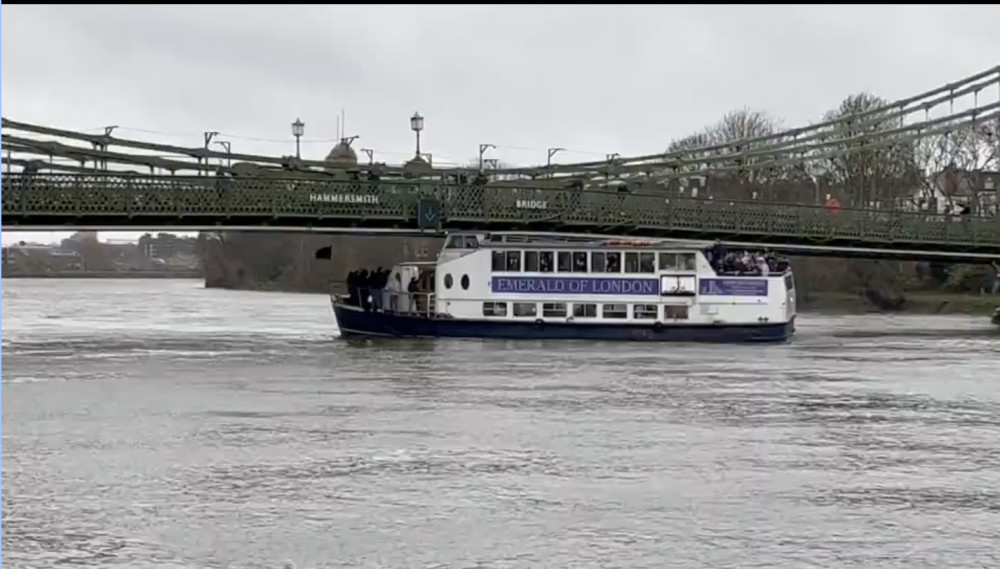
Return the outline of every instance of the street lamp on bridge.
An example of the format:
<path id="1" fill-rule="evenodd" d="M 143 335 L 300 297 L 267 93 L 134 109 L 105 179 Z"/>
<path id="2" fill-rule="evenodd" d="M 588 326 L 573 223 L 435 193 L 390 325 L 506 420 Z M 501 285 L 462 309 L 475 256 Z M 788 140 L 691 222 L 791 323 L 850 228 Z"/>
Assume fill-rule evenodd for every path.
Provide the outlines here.
<path id="1" fill-rule="evenodd" d="M 484 156 L 485 152 L 489 149 L 494 149 L 497 147 L 492 144 L 479 144 L 479 172 L 482 173 L 484 169 Z"/>
<path id="2" fill-rule="evenodd" d="M 368 157 L 368 163 L 369 165 L 373 165 L 374 161 L 373 157 L 374 151 L 373 149 L 366 148 L 362 148 L 361 151 L 365 153 Z"/>
<path id="3" fill-rule="evenodd" d="M 565 151 L 567 149 L 559 147 L 549 148 L 547 151 L 547 161 L 546 165 L 551 166 L 553 156 L 561 151 Z"/>
<path id="4" fill-rule="evenodd" d="M 291 124 L 292 133 L 295 138 L 296 144 L 296 158 L 299 159 L 301 158 L 300 149 L 300 140 L 304 133 L 304 128 L 305 124 L 298 118 Z"/>
<path id="5" fill-rule="evenodd" d="M 224 148 L 227 154 L 226 163 L 227 161 L 227 167 L 231 167 L 231 158 L 227 155 L 231 155 L 231 141 L 216 141 L 216 143 Z"/>
<path id="6" fill-rule="evenodd" d="M 424 127 L 424 118 L 416 111 L 410 119 L 410 125 L 416 136 L 416 143 L 415 158 L 419 160 L 421 156 L 420 147 L 420 133 Z"/>

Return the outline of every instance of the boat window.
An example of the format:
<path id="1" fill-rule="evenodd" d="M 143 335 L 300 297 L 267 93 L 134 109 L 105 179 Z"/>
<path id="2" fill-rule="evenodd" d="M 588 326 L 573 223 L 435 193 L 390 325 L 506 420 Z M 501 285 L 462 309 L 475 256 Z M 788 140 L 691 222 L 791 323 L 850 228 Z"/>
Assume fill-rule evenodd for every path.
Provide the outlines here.
<path id="1" fill-rule="evenodd" d="M 606 272 L 606 256 L 604 252 L 591 252 L 591 272 Z"/>
<path id="2" fill-rule="evenodd" d="M 609 252 L 606 256 L 606 273 L 621 273 L 621 253 L 617 252 Z"/>
<path id="3" fill-rule="evenodd" d="M 573 304 L 573 314 L 574 318 L 597 318 L 597 304 Z"/>
<path id="4" fill-rule="evenodd" d="M 521 270 L 521 251 L 506 251 L 506 270 L 512 272 L 517 272 Z"/>
<path id="5" fill-rule="evenodd" d="M 558 272 L 572 272 L 572 263 L 571 252 L 561 251 L 557 253 L 558 267 Z"/>
<path id="6" fill-rule="evenodd" d="M 639 269 L 638 252 L 626 252 L 625 255 L 625 260 L 624 273 L 638 273 Z"/>
<path id="7" fill-rule="evenodd" d="M 786 290 L 790 291 L 795 290 L 795 285 L 793 276 L 790 274 L 786 274 L 784 278 L 784 282 L 785 284 Z"/>
<path id="8" fill-rule="evenodd" d="M 494 250 L 492 253 L 492 271 L 506 271 L 506 259 L 504 251 L 498 251 Z"/>
<path id="9" fill-rule="evenodd" d="M 659 270 L 678 270 L 691 271 L 696 270 L 696 257 L 694 253 L 659 253 Z"/>
<path id="10" fill-rule="evenodd" d="M 658 316 L 658 309 L 657 305 L 647 304 L 637 304 L 633 306 L 633 317 L 636 319 L 656 319 Z"/>
<path id="11" fill-rule="evenodd" d="M 674 319 L 672 320 L 688 319 L 688 306 L 665 306 L 665 319 Z"/>
<path id="12" fill-rule="evenodd" d="M 665 275 L 661 277 L 661 295 L 675 295 L 690 296 L 695 294 L 696 290 L 696 280 L 694 276 Z"/>
<path id="13" fill-rule="evenodd" d="M 513 315 L 516 317 L 533 317 L 537 315 L 537 303 L 513 303 Z"/>
<path id="14" fill-rule="evenodd" d="M 453 285 L 453 278 L 451 274 L 450 273 L 445 275 L 444 280 L 444 284 L 446 289 L 450 289 Z"/>
<path id="15" fill-rule="evenodd" d="M 605 304 L 603 307 L 603 318 L 608 319 L 626 319 L 628 314 L 626 304 Z"/>
<path id="16" fill-rule="evenodd" d="M 524 272 L 539 272 L 539 251 L 524 251 Z"/>
<path id="17" fill-rule="evenodd" d="M 655 273 L 655 253 L 649 252 L 639 253 L 639 273 Z"/>
<path id="18" fill-rule="evenodd" d="M 479 243 L 477 237 L 472 235 L 468 235 L 464 237 L 464 242 L 463 246 L 467 249 L 475 249 L 479 248 Z"/>
<path id="19" fill-rule="evenodd" d="M 574 272 L 588 272 L 588 267 L 587 256 L 588 256 L 586 252 L 572 252 L 573 260 L 573 268 Z"/>
<path id="20" fill-rule="evenodd" d="M 543 251 L 539 253 L 539 272 L 553 272 L 554 264 L 553 256 L 553 252 L 549 251 Z"/>
<path id="21" fill-rule="evenodd" d="M 483 316 L 492 316 L 505 317 L 507 314 L 507 302 L 483 302 Z"/>
<path id="22" fill-rule="evenodd" d="M 543 303 L 543 317 L 550 318 L 562 318 L 566 317 L 567 311 L 567 305 L 564 303 Z"/>
<path id="23" fill-rule="evenodd" d="M 468 290 L 468 289 L 470 285 L 470 280 L 468 275 L 464 273 L 461 279 L 461 285 L 463 290 Z"/>
<path id="24" fill-rule="evenodd" d="M 462 248 L 463 236 L 453 235 L 449 236 L 444 246 L 445 249 Z"/>

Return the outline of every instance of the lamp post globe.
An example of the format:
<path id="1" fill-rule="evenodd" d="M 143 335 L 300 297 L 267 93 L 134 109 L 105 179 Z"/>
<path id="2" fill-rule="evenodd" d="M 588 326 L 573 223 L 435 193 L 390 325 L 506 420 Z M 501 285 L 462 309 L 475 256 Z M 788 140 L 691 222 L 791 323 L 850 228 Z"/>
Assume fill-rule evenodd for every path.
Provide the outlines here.
<path id="1" fill-rule="evenodd" d="M 301 158 L 300 149 L 300 139 L 304 132 L 304 124 L 298 117 L 291 125 L 292 133 L 295 138 L 296 142 L 296 158 L 299 159 Z"/>
<path id="2" fill-rule="evenodd" d="M 420 160 L 421 158 L 420 143 L 420 133 L 423 129 L 424 123 L 424 118 L 416 111 L 410 119 L 410 125 L 416 136 L 416 142 L 415 159 Z"/>

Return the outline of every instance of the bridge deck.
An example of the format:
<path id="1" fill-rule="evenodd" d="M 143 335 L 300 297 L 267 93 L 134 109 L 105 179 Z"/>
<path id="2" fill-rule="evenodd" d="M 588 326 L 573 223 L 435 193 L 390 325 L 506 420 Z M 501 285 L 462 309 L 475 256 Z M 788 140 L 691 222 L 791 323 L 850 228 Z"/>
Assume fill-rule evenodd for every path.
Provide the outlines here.
<path id="1" fill-rule="evenodd" d="M 424 181 L 359 182 L 124 175 L 65 175 L 8 173 L 2 175 L 2 214 L 4 227 L 77 226 L 133 227 L 168 226 L 270 226 L 568 231 L 609 234 L 752 241 L 762 243 L 845 246 L 887 249 L 929 249 L 957 253 L 1000 254 L 1000 218 L 942 216 L 895 211 L 846 209 L 835 212 L 824 207 L 754 201 L 727 201 L 676 197 L 657 192 L 623 192 L 607 190 L 579 190 L 505 185 L 463 186 Z"/>

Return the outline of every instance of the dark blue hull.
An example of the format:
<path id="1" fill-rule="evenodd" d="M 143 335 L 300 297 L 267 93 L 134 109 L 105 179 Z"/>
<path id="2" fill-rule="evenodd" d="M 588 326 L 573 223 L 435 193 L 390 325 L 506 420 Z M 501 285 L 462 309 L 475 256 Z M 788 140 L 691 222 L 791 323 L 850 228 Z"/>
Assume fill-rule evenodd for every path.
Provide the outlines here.
<path id="1" fill-rule="evenodd" d="M 794 333 L 794 319 L 788 323 L 747 325 L 725 324 L 665 324 L 661 326 L 613 323 L 578 323 L 550 322 L 540 323 L 516 321 L 482 321 L 447 319 L 434 319 L 411 315 L 364 311 L 354 306 L 334 304 L 334 312 L 343 337 L 442 338 L 539 339 L 625 341 L 708 342 L 718 343 L 779 342 L 787 341 Z"/>

